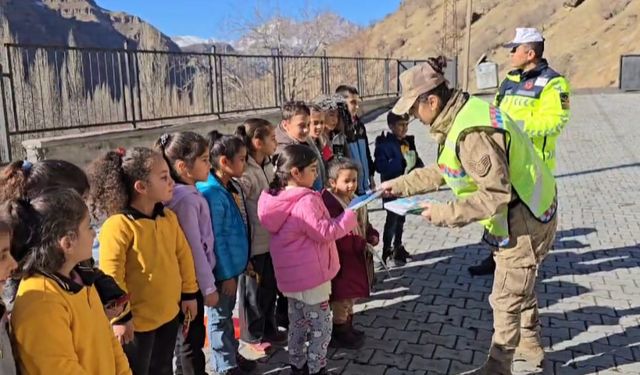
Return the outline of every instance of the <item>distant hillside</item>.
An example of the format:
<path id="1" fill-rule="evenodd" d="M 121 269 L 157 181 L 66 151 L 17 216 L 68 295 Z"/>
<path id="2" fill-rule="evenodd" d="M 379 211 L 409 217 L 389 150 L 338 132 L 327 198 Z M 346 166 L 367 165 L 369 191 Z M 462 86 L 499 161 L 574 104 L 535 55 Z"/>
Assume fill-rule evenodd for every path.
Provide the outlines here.
<path id="1" fill-rule="evenodd" d="M 0 0 L 0 15 L 3 19 L 0 25 L 0 34 L 6 42 L 10 33 L 10 40 L 30 44 L 66 45 L 71 31 L 77 46 L 93 46 L 109 48 L 122 48 L 126 40 L 130 48 L 139 48 L 176 51 L 180 48 L 168 37 L 151 25 L 136 16 L 121 12 L 113 12 L 102 8 L 93 0 Z M 11 33 L 6 32 L 7 25 Z"/>
<path id="2" fill-rule="evenodd" d="M 640 0 L 553 0 L 549 1 L 531 0 L 475 0 L 472 33 L 471 62 L 475 62 L 483 53 L 500 65 L 501 75 L 507 72 L 509 53 L 500 46 L 513 38 L 515 28 L 520 26 L 537 27 L 542 29 L 547 40 L 546 55 L 553 67 L 567 76 L 574 88 L 617 86 L 620 54 L 640 53 Z M 443 0 L 404 0 L 398 10 L 381 21 L 349 38 L 331 45 L 328 50 L 331 54 L 346 55 L 357 54 L 367 56 L 422 58 L 436 55 L 440 44 L 443 10 Z M 464 35 L 466 1 L 458 0 L 458 21 L 460 36 Z M 459 48 L 463 45 L 461 38 Z"/>

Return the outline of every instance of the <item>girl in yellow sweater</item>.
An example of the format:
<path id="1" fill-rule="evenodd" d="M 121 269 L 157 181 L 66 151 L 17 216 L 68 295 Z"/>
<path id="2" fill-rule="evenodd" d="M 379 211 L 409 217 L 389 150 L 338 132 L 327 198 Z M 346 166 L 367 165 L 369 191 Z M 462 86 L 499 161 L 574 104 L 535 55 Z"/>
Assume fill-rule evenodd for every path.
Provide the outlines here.
<path id="1" fill-rule="evenodd" d="M 99 237 L 99 267 L 107 274 L 112 276 L 121 288 L 128 292 L 131 299 L 128 308 L 112 322 L 115 335 L 124 346 L 124 350 L 135 375 L 173 375 L 172 357 L 180 325 L 178 318 L 180 309 L 187 317 L 182 334 L 186 335 L 190 320 L 196 317 L 197 311 L 196 297 L 199 292 L 191 249 L 175 214 L 161 203 L 172 200 L 174 184 L 168 165 L 162 155 L 147 148 L 134 148 L 130 150 L 112 151 L 97 159 L 88 169 L 91 189 L 89 201 L 96 216 L 109 216 L 102 226 Z"/>
<path id="2" fill-rule="evenodd" d="M 11 323 L 20 372 L 24 374 L 69 374 L 122 375 L 131 374 L 127 359 L 112 332 L 96 289 L 93 284 L 95 273 L 87 272 L 77 264 L 91 257 L 92 244 L 95 234 L 91 226 L 88 210 L 81 196 L 73 190 L 57 188 L 45 192 L 31 201 L 14 200 L 8 204 L 8 213 L 14 227 L 19 223 L 23 233 L 26 226 L 31 235 L 23 240 L 28 251 L 21 262 L 18 272 L 22 279 L 19 286 L 11 318 Z"/>

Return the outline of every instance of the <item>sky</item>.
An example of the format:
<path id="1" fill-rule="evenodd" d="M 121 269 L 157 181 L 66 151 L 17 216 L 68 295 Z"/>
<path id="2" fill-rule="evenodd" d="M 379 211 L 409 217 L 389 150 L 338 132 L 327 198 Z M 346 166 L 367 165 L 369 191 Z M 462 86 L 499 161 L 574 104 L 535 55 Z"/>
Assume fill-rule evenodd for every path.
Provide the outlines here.
<path id="1" fill-rule="evenodd" d="M 317 11 L 332 11 L 361 26 L 366 26 L 390 13 L 394 12 L 399 6 L 401 0 L 243 0 L 96 0 L 99 6 L 114 11 L 123 11 L 140 17 L 153 25 L 169 36 L 180 36 L 189 35 L 205 38 L 214 38 L 220 40 L 230 40 L 237 39 L 240 34 L 238 23 L 245 24 L 255 19 L 256 8 L 265 15 L 273 14 L 278 8 L 283 15 L 299 19 L 306 8 Z"/>

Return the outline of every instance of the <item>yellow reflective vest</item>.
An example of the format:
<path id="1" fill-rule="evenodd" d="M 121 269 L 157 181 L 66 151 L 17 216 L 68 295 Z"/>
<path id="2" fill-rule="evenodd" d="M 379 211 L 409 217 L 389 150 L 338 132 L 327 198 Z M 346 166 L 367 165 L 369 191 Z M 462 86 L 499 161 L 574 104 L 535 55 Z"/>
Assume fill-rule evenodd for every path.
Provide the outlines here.
<path id="1" fill-rule="evenodd" d="M 531 140 L 538 154 L 553 173 L 556 167 L 556 142 L 559 135 L 569 120 L 570 108 L 570 88 L 566 79 L 549 67 L 545 59 L 537 67 L 529 71 L 515 70 L 510 72 L 502 83 L 493 103 L 514 120 L 528 136 Z"/>
<path id="2" fill-rule="evenodd" d="M 467 102 L 458 113 L 443 145 L 439 146 L 438 165 L 445 181 L 459 200 L 475 193 L 478 189 L 476 182 L 466 173 L 458 156 L 457 147 L 461 134 L 479 128 L 491 128 L 504 133 L 507 146 L 507 155 L 509 163 L 509 175 L 511 184 L 518 197 L 529 209 L 534 216 L 544 223 L 551 220 L 555 214 L 557 206 L 556 193 L 556 182 L 550 171 L 536 153 L 527 136 L 509 117 L 504 115 L 501 110 L 478 98 L 471 96 Z M 508 206 L 493 215 L 479 222 L 485 227 L 484 239 L 492 245 L 503 247 L 509 244 Z"/>

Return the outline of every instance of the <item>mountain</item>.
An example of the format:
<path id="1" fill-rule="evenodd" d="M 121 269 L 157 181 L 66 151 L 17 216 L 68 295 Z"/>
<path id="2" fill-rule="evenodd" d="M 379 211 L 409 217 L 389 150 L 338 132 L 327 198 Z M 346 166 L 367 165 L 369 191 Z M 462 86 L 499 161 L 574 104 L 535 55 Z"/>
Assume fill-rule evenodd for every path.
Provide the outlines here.
<path id="1" fill-rule="evenodd" d="M 359 32 L 362 28 L 332 12 L 325 12 L 304 20 L 297 20 L 285 17 L 275 17 L 261 24 L 247 25 L 239 28 L 247 30 L 237 40 L 226 42 L 190 36 L 176 36 L 171 39 L 184 51 L 193 52 L 209 52 L 211 46 L 215 46 L 217 52 L 228 53 L 238 52 L 248 53 L 270 54 L 272 49 L 277 48 L 282 54 L 301 55 L 311 55 L 321 53 L 329 45 L 349 37 Z"/>
<path id="2" fill-rule="evenodd" d="M 10 29 L 10 39 L 16 42 L 28 44 L 66 45 L 71 32 L 77 46 L 112 48 L 122 48 L 126 42 L 130 48 L 139 48 L 161 50 L 179 51 L 178 45 L 157 29 L 139 17 L 122 12 L 113 12 L 100 7 L 94 0 L 0 0 L 0 15 L 3 19 L 0 28 Z M 4 34 L 6 42 L 8 32 L 1 30 L 0 35 Z"/>
<path id="3" fill-rule="evenodd" d="M 232 45 L 229 43 L 217 40 L 213 38 L 206 39 L 195 36 L 175 36 L 171 38 L 180 48 L 184 52 L 206 53 L 210 53 L 214 47 L 217 53 L 227 53 L 231 54 L 236 52 Z"/>
<path id="4" fill-rule="evenodd" d="M 639 53 L 640 28 L 638 24 L 640 13 L 640 0 L 554 0 L 550 1 L 528 0 L 474 0 L 470 63 L 476 62 L 484 53 L 490 60 L 499 64 L 501 78 L 509 69 L 509 52 L 500 46 L 514 37 L 516 27 L 537 27 L 542 30 L 546 39 L 545 54 L 553 68 L 567 76 L 573 88 L 604 87 L 617 85 L 620 54 Z M 422 59 L 437 54 L 439 49 L 443 22 L 443 0 L 404 0 L 397 11 L 351 37 L 329 46 L 327 53 L 341 55 L 353 54 L 372 56 Z M 458 46 L 461 51 L 465 29 L 465 1 L 458 1 L 457 13 L 459 38 Z"/>

